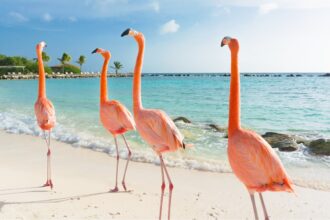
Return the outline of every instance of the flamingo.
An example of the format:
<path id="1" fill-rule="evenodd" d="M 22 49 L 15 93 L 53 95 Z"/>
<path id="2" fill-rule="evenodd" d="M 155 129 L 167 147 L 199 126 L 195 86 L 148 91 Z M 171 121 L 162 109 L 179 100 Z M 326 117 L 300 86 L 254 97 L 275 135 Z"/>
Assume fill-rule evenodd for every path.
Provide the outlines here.
<path id="1" fill-rule="evenodd" d="M 145 41 L 143 34 L 132 29 L 129 28 L 121 34 L 122 37 L 128 35 L 134 37 L 138 45 L 138 53 L 135 66 L 133 80 L 133 111 L 137 129 L 142 138 L 149 144 L 159 157 L 160 162 L 162 182 L 161 187 L 161 194 L 159 216 L 161 220 L 164 191 L 166 186 L 165 183 L 164 176 L 164 172 L 169 183 L 169 192 L 168 215 L 168 219 L 170 219 L 171 205 L 172 193 L 174 186 L 163 159 L 162 154 L 166 152 L 173 152 L 180 148 L 185 148 L 185 145 L 183 141 L 183 136 L 168 115 L 163 110 L 149 109 L 143 108 L 141 98 L 141 76 L 143 61 Z"/>
<path id="2" fill-rule="evenodd" d="M 109 192 L 118 192 L 118 175 L 119 155 L 117 139 L 117 135 L 121 135 L 125 143 L 126 147 L 128 151 L 128 156 L 123 177 L 122 181 L 122 185 L 125 191 L 127 190 L 126 186 L 125 181 L 126 174 L 129 162 L 131 158 L 131 151 L 127 141 L 124 135 L 127 131 L 135 130 L 135 123 L 133 118 L 131 114 L 127 108 L 118 101 L 108 99 L 107 84 L 107 75 L 108 65 L 112 54 L 108 51 L 100 48 L 96 48 L 92 53 L 98 53 L 102 55 L 104 59 L 101 76 L 100 85 L 100 119 L 103 125 L 113 136 L 115 142 L 116 148 L 117 159 L 116 170 L 115 187 Z"/>
<path id="3" fill-rule="evenodd" d="M 228 154 L 229 162 L 234 173 L 238 178 L 246 187 L 250 195 L 251 200 L 255 217 L 256 220 L 258 219 L 258 216 L 255 201 L 254 194 L 258 192 L 262 206 L 265 219 L 269 219 L 262 193 L 266 191 L 282 191 L 293 192 L 293 184 L 276 153 L 266 141 L 259 135 L 253 131 L 248 130 L 241 128 L 240 121 L 240 77 L 238 67 L 238 60 L 239 44 L 237 39 L 225 36 L 221 42 L 221 47 L 228 44 L 231 54 L 231 77 L 230 86 L 229 109 L 228 142 Z"/>
<path id="4" fill-rule="evenodd" d="M 42 50 L 46 47 L 46 43 L 42 41 L 42 42 L 38 43 L 36 47 L 37 56 L 39 71 L 39 81 L 38 96 L 37 100 L 34 105 L 35 113 L 39 127 L 43 130 L 44 137 L 48 148 L 47 155 L 47 181 L 43 186 L 45 187 L 50 186 L 51 190 L 53 188 L 53 184 L 51 178 L 51 156 L 50 143 L 51 129 L 55 126 L 56 120 L 55 113 L 55 109 L 52 103 L 46 96 L 46 83 L 44 67 L 42 57 Z M 45 134 L 48 130 L 48 136 Z"/>

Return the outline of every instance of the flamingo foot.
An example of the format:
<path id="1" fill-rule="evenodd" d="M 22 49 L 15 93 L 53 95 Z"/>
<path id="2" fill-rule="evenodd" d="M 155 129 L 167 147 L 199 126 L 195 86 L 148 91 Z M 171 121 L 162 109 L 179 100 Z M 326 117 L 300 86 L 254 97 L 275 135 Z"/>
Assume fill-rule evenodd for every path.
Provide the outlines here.
<path id="1" fill-rule="evenodd" d="M 124 180 L 123 182 L 122 180 L 122 185 L 125 191 L 127 191 L 126 185 Z"/>
<path id="2" fill-rule="evenodd" d="M 119 191 L 118 187 L 116 186 L 115 188 L 110 190 L 111 193 L 114 193 Z"/>
<path id="3" fill-rule="evenodd" d="M 49 185 L 51 189 L 53 189 L 53 185 L 52 180 L 47 180 L 45 184 L 44 183 L 43 187 L 48 187 Z"/>

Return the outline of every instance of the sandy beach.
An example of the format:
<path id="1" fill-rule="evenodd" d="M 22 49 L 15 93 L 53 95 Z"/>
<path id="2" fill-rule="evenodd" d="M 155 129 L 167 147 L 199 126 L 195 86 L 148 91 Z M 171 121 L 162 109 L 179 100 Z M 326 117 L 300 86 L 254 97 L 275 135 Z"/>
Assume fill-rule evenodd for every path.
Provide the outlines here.
<path id="1" fill-rule="evenodd" d="M 53 151 L 53 179 L 55 186 L 53 190 L 39 187 L 45 182 L 46 154 L 46 147 L 43 140 L 39 137 L 11 134 L 0 131 L 0 219 L 158 219 L 158 213 L 161 177 L 159 166 L 151 164 L 132 162 L 129 168 L 127 179 L 129 192 L 109 193 L 109 189 L 114 186 L 115 159 L 104 153 L 96 152 L 88 149 L 76 148 L 60 142 L 52 141 Z M 174 184 L 172 219 L 253 219 L 253 213 L 247 192 L 241 183 L 230 173 L 226 174 L 188 170 L 176 168 L 169 168 Z M 272 219 L 330 219 L 330 212 L 328 205 L 330 201 L 330 192 L 320 191 L 306 188 L 296 187 L 296 195 L 287 193 L 265 193 L 265 199 Z M 167 195 L 165 195 L 164 209 L 167 209 Z M 122 174 L 124 163 L 121 161 L 120 174 Z"/>

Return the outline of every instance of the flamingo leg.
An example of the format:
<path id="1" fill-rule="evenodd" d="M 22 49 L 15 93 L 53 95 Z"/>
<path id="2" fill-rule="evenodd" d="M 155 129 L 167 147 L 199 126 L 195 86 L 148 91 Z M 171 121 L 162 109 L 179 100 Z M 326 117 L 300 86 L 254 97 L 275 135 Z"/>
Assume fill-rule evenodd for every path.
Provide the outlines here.
<path id="1" fill-rule="evenodd" d="M 163 201 L 165 186 L 166 188 L 164 177 L 164 172 L 163 163 L 160 155 L 160 163 L 161 173 L 162 179 L 161 192 L 160 207 L 159 216 L 159 220 L 161 220 L 162 213 Z"/>
<path id="2" fill-rule="evenodd" d="M 265 218 L 265 220 L 269 220 L 269 216 L 267 212 L 266 208 L 262 194 L 263 193 L 259 193 L 259 195 L 261 202 L 264 214 Z"/>
<path id="3" fill-rule="evenodd" d="M 128 155 L 126 164 L 124 173 L 122 181 L 122 185 L 125 191 L 127 190 L 126 188 L 125 179 L 128 166 L 129 162 L 131 158 L 131 151 L 124 135 L 122 135 L 123 138 L 128 151 Z"/>
<path id="4" fill-rule="evenodd" d="M 163 165 L 163 168 L 164 170 L 169 183 L 169 196 L 168 211 L 168 220 L 170 220 L 170 216 L 171 206 L 172 193 L 174 186 L 172 182 L 168 172 L 165 164 L 161 155 L 160 154 L 160 158 Z"/>
<path id="5" fill-rule="evenodd" d="M 258 220 L 258 218 L 259 220 L 256 206 L 254 194 L 253 192 L 251 195 L 250 193 L 250 196 L 253 208 L 255 217 L 255 220 Z"/>
<path id="6" fill-rule="evenodd" d="M 45 131 L 44 130 L 44 135 L 48 150 L 47 151 L 47 180 L 45 184 L 43 186 L 45 187 L 50 186 L 51 190 L 53 188 L 53 184 L 51 178 L 51 158 L 50 141 L 51 131 L 49 131 L 48 136 L 47 138 L 47 136 Z"/>
<path id="7" fill-rule="evenodd" d="M 114 137 L 116 147 L 116 151 L 117 157 L 116 156 L 117 161 L 116 168 L 116 181 L 115 188 L 109 191 L 112 192 L 118 192 L 118 173 L 119 157 L 119 153 L 117 139 L 118 138 Z"/>

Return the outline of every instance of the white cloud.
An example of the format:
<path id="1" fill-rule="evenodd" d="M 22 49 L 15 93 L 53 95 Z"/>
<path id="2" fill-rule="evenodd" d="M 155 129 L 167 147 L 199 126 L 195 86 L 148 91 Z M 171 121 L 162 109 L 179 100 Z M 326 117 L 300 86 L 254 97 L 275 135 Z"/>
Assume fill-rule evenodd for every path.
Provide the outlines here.
<path id="1" fill-rule="evenodd" d="M 152 9 L 156 12 L 159 12 L 160 10 L 160 6 L 159 2 L 155 1 L 153 2 L 151 2 L 150 5 Z"/>
<path id="2" fill-rule="evenodd" d="M 213 0 L 215 3 L 215 5 L 221 4 L 226 6 L 247 7 L 259 7 L 259 9 L 262 5 L 275 4 L 277 5 L 277 8 L 294 9 L 313 9 L 326 8 L 330 8 L 330 1 L 328 0 L 289 0 L 291 1 L 285 0 L 274 0 L 270 1 L 273 3 L 266 3 L 265 0 L 248 0 L 250 1 L 244 0 Z"/>
<path id="3" fill-rule="evenodd" d="M 68 16 L 68 20 L 72 22 L 76 22 L 77 20 L 78 19 L 74 16 L 70 16 L 69 18 Z"/>
<path id="4" fill-rule="evenodd" d="M 180 25 L 176 23 L 177 22 L 173 19 L 169 21 L 168 22 L 161 26 L 160 32 L 161 34 L 174 33 L 178 31 L 180 27 Z"/>
<path id="5" fill-rule="evenodd" d="M 53 20 L 53 17 L 48 13 L 44 13 L 42 17 L 43 20 L 47 22 L 49 22 Z"/>
<path id="6" fill-rule="evenodd" d="M 264 4 L 261 4 L 259 7 L 259 13 L 262 14 L 267 14 L 272 11 L 278 9 L 278 5 L 275 3 L 268 3 Z"/>
<path id="7" fill-rule="evenodd" d="M 9 16 L 17 22 L 27 22 L 29 19 L 23 15 L 17 12 L 13 12 L 15 11 L 11 12 L 10 11 Z"/>

